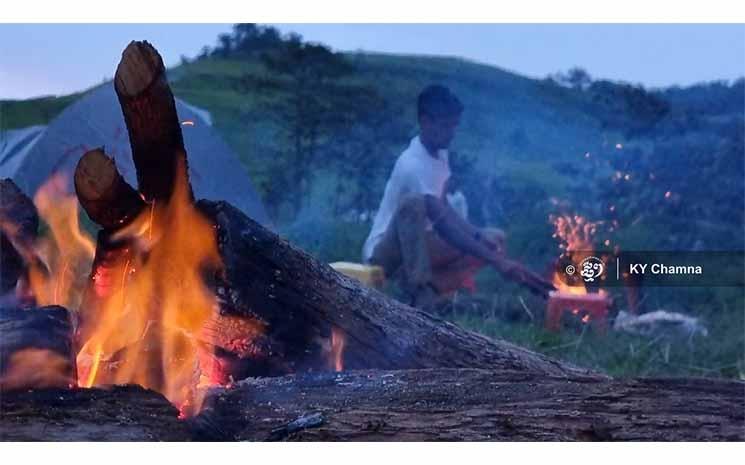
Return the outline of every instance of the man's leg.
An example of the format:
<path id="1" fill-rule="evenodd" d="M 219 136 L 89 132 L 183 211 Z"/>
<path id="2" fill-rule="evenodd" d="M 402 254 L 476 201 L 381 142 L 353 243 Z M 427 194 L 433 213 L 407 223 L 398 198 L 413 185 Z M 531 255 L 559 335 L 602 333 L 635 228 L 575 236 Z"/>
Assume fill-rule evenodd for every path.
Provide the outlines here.
<path id="1" fill-rule="evenodd" d="M 430 218 L 434 229 L 443 240 L 464 254 L 478 258 L 486 262 L 492 263 L 496 261 L 499 250 L 482 235 L 482 230 L 472 225 L 465 220 L 444 201 L 428 194 L 425 198 L 428 218 Z"/>
<path id="2" fill-rule="evenodd" d="M 423 305 L 423 300 L 429 301 L 436 296 L 435 291 L 432 287 L 432 272 L 429 251 L 427 245 L 427 227 L 429 223 L 424 196 L 409 196 L 404 199 L 381 240 L 375 248 L 371 259 L 372 263 L 382 266 L 388 276 L 392 276 L 398 272 L 401 278 L 400 283 L 404 291 L 412 296 L 415 305 Z"/>
<path id="3" fill-rule="evenodd" d="M 433 262 L 433 283 L 440 293 L 447 294 L 463 288 L 474 293 L 476 289 L 475 280 L 475 275 L 489 263 L 476 257 L 465 254 L 451 246 L 435 233 L 429 239 L 430 254 Z M 496 244 L 504 252 L 504 232 L 496 228 L 481 228 L 478 233 L 490 243 Z"/>

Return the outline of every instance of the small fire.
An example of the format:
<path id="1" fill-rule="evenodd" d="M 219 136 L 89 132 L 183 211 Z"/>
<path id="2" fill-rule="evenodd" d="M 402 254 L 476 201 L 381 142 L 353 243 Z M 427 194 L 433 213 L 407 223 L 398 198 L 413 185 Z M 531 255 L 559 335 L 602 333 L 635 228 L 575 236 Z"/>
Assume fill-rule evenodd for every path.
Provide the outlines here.
<path id="1" fill-rule="evenodd" d="M 554 237 L 559 239 L 560 243 L 559 247 L 563 250 L 561 257 L 569 257 L 577 270 L 581 261 L 592 254 L 593 246 L 593 238 L 602 222 L 594 222 L 588 221 L 585 217 L 578 215 L 561 215 L 549 218 L 553 221 L 555 229 Z M 553 284 L 560 293 L 574 294 L 579 295 L 588 293 L 584 286 L 571 286 L 561 279 L 560 271 L 555 271 L 553 278 Z"/>
<path id="2" fill-rule="evenodd" d="M 217 298 L 202 280 L 205 270 L 216 270 L 223 266 L 217 248 L 214 226 L 197 211 L 190 198 L 185 169 L 180 169 L 170 202 L 162 205 L 151 204 L 141 215 L 115 235 L 113 239 L 127 244 L 128 259 L 109 268 L 99 267 L 93 275 L 95 293 L 101 300 L 82 323 L 85 342 L 78 355 L 78 376 L 83 387 L 107 384 L 135 383 L 161 392 L 187 416 L 200 410 L 201 404 L 197 388 L 201 377 L 196 337 L 203 325 L 218 307 Z"/>
<path id="3" fill-rule="evenodd" d="M 343 371 L 344 367 L 344 362 L 343 358 L 346 341 L 346 337 L 343 332 L 343 331 L 333 326 L 331 334 L 331 342 L 329 364 L 332 369 L 337 372 Z"/>
<path id="4" fill-rule="evenodd" d="M 566 280 L 562 279 L 561 271 L 572 274 L 580 272 L 583 260 L 589 257 L 594 257 L 593 246 L 593 238 L 602 222 L 592 222 L 581 216 L 564 215 L 551 218 L 555 227 L 554 238 L 558 238 L 561 242 L 560 247 L 563 251 L 560 258 L 569 258 L 567 266 L 564 270 L 556 270 L 553 277 L 553 283 L 557 290 L 549 292 L 549 299 L 547 308 L 546 327 L 551 330 L 556 331 L 560 330 L 562 313 L 567 310 L 584 325 L 588 325 L 592 321 L 601 328 L 605 327 L 607 309 L 611 302 L 606 291 L 601 289 L 594 293 L 589 293 L 585 286 L 570 285 Z M 609 245 L 609 240 L 605 240 L 604 244 Z M 570 266 L 573 270 L 569 271 Z"/>

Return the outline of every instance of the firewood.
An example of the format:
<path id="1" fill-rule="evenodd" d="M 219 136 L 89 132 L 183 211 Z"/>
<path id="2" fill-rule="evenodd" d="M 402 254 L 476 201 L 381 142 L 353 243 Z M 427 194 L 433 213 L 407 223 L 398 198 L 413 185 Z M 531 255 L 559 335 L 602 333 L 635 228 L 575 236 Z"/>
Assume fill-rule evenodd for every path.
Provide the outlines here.
<path id="1" fill-rule="evenodd" d="M 64 307 L 51 306 L 30 309 L 10 308 L 0 308 L 0 391 L 41 387 L 66 387 L 76 382 L 75 348 L 73 340 L 73 326 L 69 312 Z"/>
<path id="2" fill-rule="evenodd" d="M 79 161 L 74 174 L 74 181 L 77 197 L 90 219 L 106 229 L 112 229 L 121 227 L 136 217 L 145 208 L 145 203 L 135 189 L 129 185 L 117 171 L 114 160 L 105 155 L 103 148 L 88 151 Z"/>
<path id="3" fill-rule="evenodd" d="M 214 284 L 218 296 L 223 296 L 224 300 L 221 310 L 224 314 L 239 315 L 259 323 L 263 329 L 265 357 L 277 363 L 267 363 L 280 371 L 272 373 L 255 373 L 262 375 L 322 368 L 327 354 L 321 344 L 336 329 L 346 341 L 342 356 L 344 369 L 394 369 L 444 367 L 498 368 L 557 376 L 582 374 L 590 376 L 590 372 L 504 342 L 489 339 L 442 320 L 423 311 L 410 307 L 335 271 L 249 218 L 228 203 L 202 200 L 196 204 L 217 226 L 218 245 L 224 264 L 224 273 L 216 277 Z"/>
<path id="4" fill-rule="evenodd" d="M 489 441 L 745 441 L 744 382 L 718 379 L 647 379 L 611 380 L 585 376 L 555 377 L 522 371 L 469 369 L 427 369 L 389 371 L 368 370 L 338 373 L 297 374 L 274 378 L 251 378 L 227 389 L 213 389 L 201 414 L 184 422 L 177 419 L 178 411 L 159 394 L 133 385 L 104 389 L 51 389 L 5 392 L 0 397 L 0 440 L 95 441 L 222 440 L 409 441 L 448 440 Z"/>
<path id="5" fill-rule="evenodd" d="M 186 423 L 178 419 L 178 410 L 159 393 L 136 386 L 114 386 L 107 389 L 42 389 L 27 391 L 4 392 L 0 399 L 0 441 L 187 441 L 192 438 Z"/>
<path id="6" fill-rule="evenodd" d="M 38 212 L 30 198 L 26 196 L 10 178 L 0 180 L 0 296 L 10 291 L 14 288 L 18 280 L 24 273 L 26 269 L 25 260 L 30 258 L 30 251 L 37 235 L 39 224 Z"/>
<path id="7" fill-rule="evenodd" d="M 276 439 L 300 441 L 448 441 L 453 440 L 488 441 L 745 441 L 745 382 L 716 379 L 646 379 L 612 380 L 581 376 L 556 377 L 523 371 L 467 369 L 425 369 L 418 370 L 380 371 L 372 370 L 248 379 L 227 390 L 217 390 L 207 399 L 206 408 L 193 423 L 220 425 L 223 437 L 203 437 L 198 429 L 196 439 L 245 440 L 262 441 Z M 300 418 L 324 419 L 305 428 L 286 429 Z M 277 437 L 277 431 L 287 431 L 282 437 Z"/>
<path id="8" fill-rule="evenodd" d="M 138 190 L 144 197 L 147 202 L 167 200 L 173 191 L 177 170 L 184 169 L 184 179 L 188 179 L 188 170 L 182 132 L 176 111 L 175 100 L 167 81 L 163 60 L 154 47 L 146 41 L 133 41 L 125 49 L 115 74 L 114 81 L 115 88 L 123 113 L 129 136 L 134 164 L 137 172 Z"/>

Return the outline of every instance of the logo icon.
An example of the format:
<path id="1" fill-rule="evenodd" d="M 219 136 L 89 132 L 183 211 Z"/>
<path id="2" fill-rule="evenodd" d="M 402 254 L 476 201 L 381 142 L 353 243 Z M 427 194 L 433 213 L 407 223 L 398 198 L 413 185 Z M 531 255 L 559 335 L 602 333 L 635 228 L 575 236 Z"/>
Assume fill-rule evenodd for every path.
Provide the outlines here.
<path id="1" fill-rule="evenodd" d="M 602 275 L 605 269 L 605 265 L 603 261 L 596 257 L 591 256 L 582 260 L 580 264 L 580 273 L 585 283 L 593 282 Z"/>

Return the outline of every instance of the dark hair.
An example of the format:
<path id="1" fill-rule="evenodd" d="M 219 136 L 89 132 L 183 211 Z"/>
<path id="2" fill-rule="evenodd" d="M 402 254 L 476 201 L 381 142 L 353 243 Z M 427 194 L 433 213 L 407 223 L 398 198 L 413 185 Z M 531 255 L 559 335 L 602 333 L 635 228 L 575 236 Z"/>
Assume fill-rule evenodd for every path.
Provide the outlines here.
<path id="1" fill-rule="evenodd" d="M 435 118 L 460 115 L 463 110 L 463 105 L 459 99 L 446 87 L 442 85 L 428 85 L 419 95 L 417 101 L 418 117 L 425 115 Z"/>

